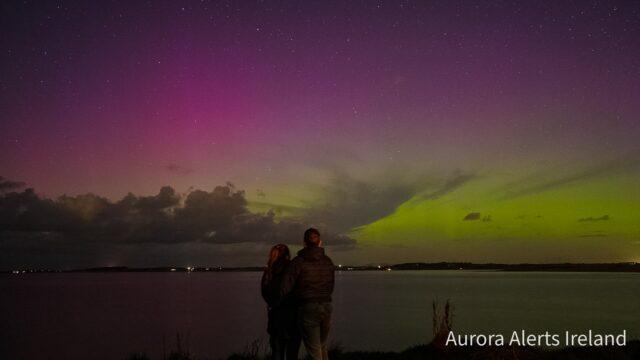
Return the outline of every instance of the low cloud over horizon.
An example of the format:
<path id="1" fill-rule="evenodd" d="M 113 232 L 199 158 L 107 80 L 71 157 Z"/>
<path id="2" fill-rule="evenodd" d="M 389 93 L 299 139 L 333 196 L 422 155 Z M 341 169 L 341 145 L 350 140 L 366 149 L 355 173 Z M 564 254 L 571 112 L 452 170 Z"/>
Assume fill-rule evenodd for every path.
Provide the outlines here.
<path id="1" fill-rule="evenodd" d="M 288 184 L 271 184 L 267 189 L 253 188 L 255 195 L 251 196 L 230 182 L 204 190 L 191 187 L 185 192 L 177 192 L 173 186 L 164 186 L 154 195 L 128 195 L 113 200 L 93 193 L 47 198 L 19 181 L 0 179 L 0 269 L 23 267 L 77 268 L 99 266 L 243 266 L 263 264 L 270 246 L 279 242 L 301 247 L 302 232 L 311 225 L 321 230 L 329 254 L 338 262 L 352 264 L 425 261 L 516 262 L 601 262 L 634 261 L 638 258 L 638 177 L 640 169 L 634 152 L 630 157 L 575 165 L 573 169 L 553 169 L 533 173 L 465 170 L 405 172 L 368 169 L 368 174 L 358 165 L 309 168 Z"/>
<path id="2" fill-rule="evenodd" d="M 156 265 L 197 260 L 204 263 L 219 256 L 229 256 L 224 249 L 243 244 L 246 251 L 237 251 L 233 255 L 241 258 L 254 250 L 266 254 L 268 247 L 276 243 L 299 244 L 305 229 L 311 226 L 319 227 L 323 234 L 323 239 L 326 245 L 355 246 L 355 241 L 346 235 L 333 233 L 303 218 L 295 219 L 289 218 L 277 219 L 273 210 L 262 213 L 249 211 L 244 190 L 238 190 L 231 182 L 208 191 L 194 189 L 181 196 L 171 186 L 165 186 L 154 196 L 138 196 L 131 193 L 115 202 L 91 193 L 74 196 L 61 196 L 54 200 L 41 197 L 31 187 L 17 192 L 25 183 L 4 180 L 0 200 L 0 243 L 2 250 L 0 257 L 0 268 L 29 265 L 39 267 L 59 266 Z"/>

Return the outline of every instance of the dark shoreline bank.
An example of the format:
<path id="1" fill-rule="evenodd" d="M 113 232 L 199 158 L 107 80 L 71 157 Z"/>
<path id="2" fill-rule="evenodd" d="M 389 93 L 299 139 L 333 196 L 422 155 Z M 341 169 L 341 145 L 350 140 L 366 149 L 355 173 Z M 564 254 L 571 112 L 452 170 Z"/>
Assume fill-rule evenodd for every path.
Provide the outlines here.
<path id="1" fill-rule="evenodd" d="M 640 272 L 640 263 L 631 262 L 623 263 L 560 263 L 538 264 L 508 264 L 490 263 L 480 264 L 461 262 L 440 262 L 438 263 L 410 263 L 358 266 L 340 265 L 335 268 L 339 271 L 391 271 L 420 270 L 473 270 L 496 271 L 525 272 L 539 271 L 560 272 Z M 219 266 L 209 267 L 161 267 L 137 268 L 122 266 L 106 267 L 71 269 L 42 269 L 24 268 L 0 271 L 0 273 L 18 274 L 31 273 L 60 273 L 97 272 L 111 273 L 116 272 L 258 272 L 264 270 L 261 266 L 241 267 L 223 267 Z"/>
<path id="2" fill-rule="evenodd" d="M 631 360 L 640 358 L 640 340 L 631 340 L 624 346 L 588 347 L 571 347 L 551 348 L 524 346 L 450 347 L 444 348 L 435 346 L 431 343 L 427 345 L 417 345 L 398 352 L 390 351 L 346 351 L 339 346 L 332 348 L 329 352 L 329 358 L 333 360 L 414 360 L 431 359 L 454 360 L 470 359 L 485 360 L 526 360 L 541 359 L 545 360 L 568 359 L 582 360 L 609 359 Z M 241 353 L 235 353 L 228 356 L 226 360 L 266 360 L 270 358 L 267 350 L 258 348 L 248 349 Z M 209 358 L 200 357 L 183 350 L 177 350 L 164 357 L 165 360 L 204 360 Z M 145 353 L 130 355 L 126 360 L 151 360 Z"/>
<path id="3" fill-rule="evenodd" d="M 515 359 L 519 360 L 542 359 L 640 359 L 640 340 L 628 341 L 627 346 L 613 347 L 567 347 L 550 349 L 539 347 L 513 346 L 469 347 L 451 347 L 444 349 L 439 349 L 432 344 L 415 346 L 400 352 L 376 352 L 346 351 L 334 350 L 330 360 L 380 360 L 384 359 L 395 360 L 443 359 Z M 243 358 L 230 357 L 229 359 L 239 360 Z"/>

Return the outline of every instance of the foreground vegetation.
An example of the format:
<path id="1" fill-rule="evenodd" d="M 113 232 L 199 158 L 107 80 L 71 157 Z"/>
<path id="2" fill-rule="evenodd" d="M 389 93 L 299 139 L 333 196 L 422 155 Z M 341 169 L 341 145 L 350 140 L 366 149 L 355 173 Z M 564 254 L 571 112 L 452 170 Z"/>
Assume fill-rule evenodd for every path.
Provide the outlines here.
<path id="1" fill-rule="evenodd" d="M 454 360 L 470 359 L 485 360 L 520 360 L 539 359 L 548 360 L 565 359 L 576 360 L 609 359 L 635 360 L 640 358 L 640 340 L 629 341 L 626 347 L 599 347 L 565 348 L 549 350 L 533 347 L 481 347 L 440 349 L 432 344 L 412 347 L 401 352 L 346 351 L 338 347 L 334 347 L 329 353 L 329 359 L 334 360 L 414 360 L 431 359 Z M 250 351 L 231 355 L 227 360 L 269 360 L 269 354 L 254 354 Z M 196 357 L 186 352 L 173 351 L 165 360 L 203 360 L 206 358 Z M 131 356 L 128 360 L 148 360 L 149 358 L 141 354 Z"/>
<path id="2" fill-rule="evenodd" d="M 453 308 L 447 300 L 441 308 L 436 301 L 432 304 L 433 316 L 432 324 L 433 338 L 428 344 L 415 346 L 399 352 L 359 351 L 348 351 L 338 345 L 331 346 L 328 357 L 332 360 L 420 360 L 424 359 L 445 360 L 461 360 L 465 359 L 484 360 L 530 360 L 534 359 L 551 360 L 561 359 L 578 360 L 612 359 L 629 360 L 635 360 L 640 359 L 640 340 L 629 341 L 626 346 L 548 348 L 520 346 L 455 347 L 451 346 L 445 346 L 446 337 L 452 329 Z M 245 347 L 244 351 L 229 356 L 226 360 L 270 360 L 268 345 L 257 339 Z M 179 334 L 177 340 L 177 349 L 164 356 L 162 360 L 210 360 L 207 358 L 197 357 L 182 348 Z M 125 360 L 151 360 L 144 354 L 133 354 Z"/>

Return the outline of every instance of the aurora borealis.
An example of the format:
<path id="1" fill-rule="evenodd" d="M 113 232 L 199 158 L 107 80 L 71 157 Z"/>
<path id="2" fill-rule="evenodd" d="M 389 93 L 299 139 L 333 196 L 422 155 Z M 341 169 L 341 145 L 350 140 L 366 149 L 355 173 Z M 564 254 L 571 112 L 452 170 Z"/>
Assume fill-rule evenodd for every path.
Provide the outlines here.
<path id="1" fill-rule="evenodd" d="M 180 208 L 195 189 L 208 191 L 230 182 L 244 193 L 236 212 L 273 228 L 278 224 L 317 225 L 340 238 L 353 239 L 329 249 L 336 261 L 355 264 L 412 261 L 532 262 L 640 261 L 640 8 L 640 3 L 620 1 L 514 2 L 494 1 L 210 2 L 206 1 L 164 2 L 5 1 L 0 5 L 2 38 L 0 85 L 0 177 L 35 189 L 39 200 L 92 193 L 103 200 L 80 198 L 59 205 L 95 226 L 108 215 L 96 213 L 132 193 L 139 198 L 158 196 L 163 185 L 172 187 L 167 206 L 149 212 L 164 219 L 166 209 Z M 269 244 L 244 233 L 211 243 L 196 236 L 182 238 L 188 222 L 171 222 L 166 228 L 178 229 L 171 241 L 110 239 L 86 242 L 82 237 L 64 238 L 64 255 L 48 236 L 65 236 L 65 230 L 29 225 L 4 208 L 0 266 L 210 265 L 252 265 L 263 262 Z M 118 216 L 139 211 L 135 204 L 125 210 L 122 202 Z M 2 193 L 25 191 L 22 186 L 9 186 Z M 207 234 L 229 234 L 213 228 Z M 28 213 L 29 205 L 15 207 Z"/>

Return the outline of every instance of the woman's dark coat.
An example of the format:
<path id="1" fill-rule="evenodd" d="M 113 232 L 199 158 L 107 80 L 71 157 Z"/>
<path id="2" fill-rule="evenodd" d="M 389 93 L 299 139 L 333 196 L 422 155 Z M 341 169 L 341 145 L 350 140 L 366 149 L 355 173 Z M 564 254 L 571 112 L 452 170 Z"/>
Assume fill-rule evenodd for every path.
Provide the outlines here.
<path id="1" fill-rule="evenodd" d="M 296 320 L 296 315 L 297 309 L 291 296 L 287 296 L 281 299 L 279 298 L 280 294 L 280 289 L 285 269 L 290 261 L 281 261 L 273 264 L 272 269 L 272 277 L 268 280 L 267 271 L 263 272 L 261 283 L 261 294 L 268 306 L 268 320 L 267 331 L 270 335 L 285 338 L 295 338 L 299 336 Z"/>

